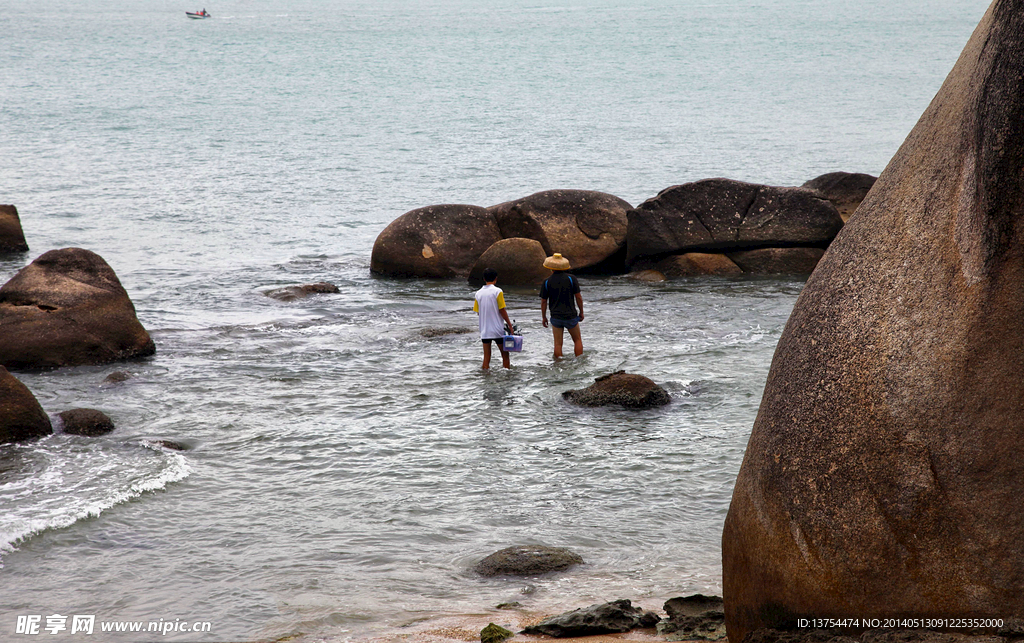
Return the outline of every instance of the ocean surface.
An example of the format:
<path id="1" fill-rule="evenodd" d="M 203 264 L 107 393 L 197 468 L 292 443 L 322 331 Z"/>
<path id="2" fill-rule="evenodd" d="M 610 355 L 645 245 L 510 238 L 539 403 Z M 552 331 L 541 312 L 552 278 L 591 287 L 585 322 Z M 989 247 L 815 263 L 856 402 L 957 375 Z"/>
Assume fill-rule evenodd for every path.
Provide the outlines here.
<path id="1" fill-rule="evenodd" d="M 422 331 L 444 327 L 475 328 L 471 288 L 462 281 L 398 281 L 370 277 L 372 241 L 388 222 L 411 208 L 440 203 L 491 205 L 554 187 L 601 190 L 638 204 L 670 185 L 716 176 L 793 186 L 829 171 L 880 173 L 936 92 L 988 4 L 979 0 L 862 1 L 528 0 L 323 1 L 209 0 L 210 20 L 192 21 L 184 15 L 203 6 L 168 1 L 0 0 L 0 202 L 18 205 L 31 252 L 0 260 L 0 284 L 48 249 L 76 246 L 99 252 L 117 272 L 158 348 L 147 361 L 17 374 L 51 415 L 76 406 L 101 409 L 118 428 L 101 439 L 57 434 L 34 442 L 0 447 L 0 640 L 353 641 L 436 616 L 487 612 L 503 601 L 539 614 L 622 597 L 656 609 L 670 596 L 721 592 L 720 531 L 776 342 L 803 283 L 795 278 L 691 279 L 646 285 L 621 277 L 583 277 L 585 356 L 554 363 L 534 291 L 508 289 L 510 314 L 524 326 L 525 347 L 510 372 L 481 373 L 479 342 L 472 333 L 425 337 Z M 672 393 L 671 405 L 652 411 L 582 410 L 563 404 L 561 393 L 618 368 L 650 376 Z M 469 568 L 485 555 L 515 543 L 571 547 L 587 561 L 572 573 L 522 580 L 478 578 Z M 18 616 L 95 615 L 95 634 L 16 635 Z M 103 634 L 100 621 L 211 622 L 209 633 Z M 276 287 L 329 280 L 342 292 L 287 302 L 266 295 Z M 115 370 L 131 375 L 121 384 L 104 381 Z M 167 450 L 159 440 L 180 441 L 188 450 Z"/>

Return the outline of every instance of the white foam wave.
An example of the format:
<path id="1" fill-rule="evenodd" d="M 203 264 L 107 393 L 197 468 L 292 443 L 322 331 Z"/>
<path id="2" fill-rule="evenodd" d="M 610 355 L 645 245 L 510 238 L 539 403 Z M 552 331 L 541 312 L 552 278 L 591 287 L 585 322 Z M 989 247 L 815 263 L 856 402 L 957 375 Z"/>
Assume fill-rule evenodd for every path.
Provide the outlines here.
<path id="1" fill-rule="evenodd" d="M 123 457 L 115 457 L 96 451 L 71 453 L 47 450 L 42 453 L 48 461 L 45 469 L 23 480 L 7 485 L 4 499 L 0 506 L 4 509 L 0 514 L 0 569 L 3 554 L 13 552 L 19 543 L 46 530 L 64 529 L 79 521 L 99 516 L 103 511 L 149 492 L 159 490 L 190 475 L 193 471 L 186 458 L 180 453 L 165 452 L 161 454 L 162 465 L 136 479 L 125 479 L 125 471 L 137 471 L 137 462 L 127 463 Z M 78 478 L 78 483 L 65 484 L 66 480 Z"/>

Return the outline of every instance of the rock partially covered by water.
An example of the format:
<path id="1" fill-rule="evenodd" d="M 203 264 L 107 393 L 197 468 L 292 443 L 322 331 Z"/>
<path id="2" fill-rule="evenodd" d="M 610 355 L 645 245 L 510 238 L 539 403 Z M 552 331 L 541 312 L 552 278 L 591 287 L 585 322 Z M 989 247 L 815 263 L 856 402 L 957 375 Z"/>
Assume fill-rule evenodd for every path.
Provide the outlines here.
<path id="1" fill-rule="evenodd" d="M 727 179 L 707 179 L 666 189 L 628 213 L 627 262 L 631 267 L 640 258 L 658 258 L 665 255 L 692 252 L 724 251 L 773 246 L 809 246 L 826 247 L 842 228 L 843 222 L 835 207 L 819 193 L 803 188 L 787 188 L 753 184 Z"/>
<path id="2" fill-rule="evenodd" d="M 1024 5 L 1019 1 L 996 0 L 990 7 L 939 92 L 807 282 L 780 337 L 723 530 L 723 588 L 730 641 L 738 643 L 753 629 L 791 626 L 802 615 L 866 618 L 1023 618 L 1024 609 L 1024 513 L 1015 509 L 1024 493 L 1024 459 L 1019 456 L 1024 427 L 1024 180 Z"/>
<path id="3" fill-rule="evenodd" d="M 467 334 L 475 331 L 475 329 L 463 327 L 433 327 L 420 330 L 420 336 L 427 338 L 435 338 L 450 335 Z"/>
<path id="4" fill-rule="evenodd" d="M 666 637 L 666 640 L 705 640 L 714 641 L 723 639 L 727 636 L 725 624 L 724 605 L 720 597 L 697 594 L 686 597 L 673 598 L 665 603 L 664 608 L 667 614 L 667 618 L 658 623 L 658 633 Z"/>
<path id="5" fill-rule="evenodd" d="M 19 380 L 9 373 L 6 368 L 0 366 L 0 444 L 20 441 L 52 434 L 51 421 L 29 389 Z"/>
<path id="6" fill-rule="evenodd" d="M 510 575 L 528 576 L 564 570 L 584 562 L 581 556 L 566 548 L 559 548 L 537 545 L 509 547 L 494 553 L 481 560 L 474 568 L 476 572 L 484 576 Z"/>
<path id="7" fill-rule="evenodd" d="M 0 363 L 10 368 L 53 367 L 102 363 L 150 355 L 155 352 L 155 344 L 137 319 L 134 306 L 112 269 L 99 255 L 79 247 L 48 251 L 20 271 L 0 289 Z"/>
<path id="8" fill-rule="evenodd" d="M 811 274 L 826 250 L 819 248 L 808 248 L 765 248 L 728 253 L 728 257 L 746 273 L 755 274 Z"/>
<path id="9" fill-rule="evenodd" d="M 617 405 L 632 409 L 643 409 L 668 404 L 671 400 L 667 391 L 645 376 L 618 371 L 613 373 L 596 378 L 595 383 L 587 388 L 563 392 L 563 398 L 574 404 L 590 407 Z"/>
<path id="10" fill-rule="evenodd" d="M 515 237 L 498 241 L 485 251 L 475 264 L 469 276 L 469 282 L 477 287 L 484 283 L 483 274 L 486 269 L 492 268 L 498 271 L 498 285 L 536 285 L 541 283 L 551 275 L 552 271 L 543 267 L 543 263 L 548 256 L 541 243 L 533 239 Z"/>
<path id="11" fill-rule="evenodd" d="M 377 237 L 372 250 L 370 267 L 371 272 L 385 276 L 434 278 L 467 277 L 477 259 L 493 244 L 502 238 L 493 214 L 484 208 L 471 205 L 448 204 L 424 207 L 405 213 L 393 221 Z"/>
<path id="12" fill-rule="evenodd" d="M 627 632 L 634 629 L 654 627 L 661 618 L 656 614 L 633 606 L 628 598 L 579 609 L 545 619 L 538 624 L 525 628 L 522 633 L 534 635 L 540 634 L 558 638 L 575 637 Z"/>
<path id="13" fill-rule="evenodd" d="M 822 175 L 805 183 L 802 187 L 817 191 L 834 204 L 844 222 L 848 221 L 874 184 L 878 177 L 861 173 L 833 172 Z"/>
<path id="14" fill-rule="evenodd" d="M 85 408 L 78 408 L 65 411 L 58 414 L 63 433 L 92 437 L 100 436 L 113 431 L 115 427 L 111 419 L 105 414 L 98 410 Z"/>
<path id="15" fill-rule="evenodd" d="M 29 250 L 23 231 L 17 209 L 14 205 L 0 205 L 0 253 L 24 252 Z"/>
<path id="16" fill-rule="evenodd" d="M 489 624 L 481 630 L 480 637 L 481 643 L 500 643 L 505 640 L 514 636 L 514 632 L 492 623 Z"/>
<path id="17" fill-rule="evenodd" d="M 610 259 L 624 247 L 627 230 L 627 213 L 632 207 L 628 202 L 607 193 L 582 190 L 551 190 L 536 193 L 526 197 L 487 208 L 495 217 L 504 239 L 519 237 L 537 240 L 547 256 L 557 252 L 570 261 L 573 270 L 583 270 L 597 266 Z"/>
<path id="18" fill-rule="evenodd" d="M 340 293 L 340 289 L 335 285 L 328 282 L 319 282 L 315 283 L 292 286 L 271 290 L 265 293 L 268 297 L 282 301 L 293 301 L 307 297 L 314 294 L 336 294 Z"/>
<path id="19" fill-rule="evenodd" d="M 654 269 L 660 272 L 667 278 L 674 278 L 703 275 L 736 275 L 745 272 L 737 264 L 724 254 L 712 253 L 700 253 L 692 252 L 679 255 L 672 255 L 659 261 L 654 265 Z"/>

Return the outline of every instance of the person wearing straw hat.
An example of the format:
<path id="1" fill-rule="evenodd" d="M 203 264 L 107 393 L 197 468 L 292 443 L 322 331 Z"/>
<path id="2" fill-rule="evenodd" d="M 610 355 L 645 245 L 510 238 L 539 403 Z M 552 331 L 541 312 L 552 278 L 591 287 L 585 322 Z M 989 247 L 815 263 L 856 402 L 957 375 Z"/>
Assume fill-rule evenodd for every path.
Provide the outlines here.
<path id="1" fill-rule="evenodd" d="M 567 272 L 571 267 L 569 261 L 560 254 L 556 253 L 544 260 L 543 266 L 554 271 L 553 275 L 543 282 L 540 293 L 542 321 L 543 327 L 548 327 L 548 309 L 550 305 L 551 320 L 554 342 L 554 357 L 557 359 L 562 357 L 563 338 L 564 330 L 568 330 L 574 344 L 574 355 L 581 356 L 583 348 L 579 324 L 584 319 L 583 302 L 578 280 Z"/>

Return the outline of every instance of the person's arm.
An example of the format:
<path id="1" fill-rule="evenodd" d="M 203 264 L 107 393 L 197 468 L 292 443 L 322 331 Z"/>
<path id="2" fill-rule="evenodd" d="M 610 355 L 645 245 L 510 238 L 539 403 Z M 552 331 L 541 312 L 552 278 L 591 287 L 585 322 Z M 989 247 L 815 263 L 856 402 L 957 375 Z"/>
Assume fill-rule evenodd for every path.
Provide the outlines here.
<path id="1" fill-rule="evenodd" d="M 507 313 L 505 307 L 499 310 L 500 314 L 504 320 L 507 325 L 510 333 L 512 331 L 513 325 Z"/>
<path id="2" fill-rule="evenodd" d="M 575 297 L 578 309 L 578 317 L 579 321 L 584 321 L 583 300 L 580 292 L 575 293 Z"/>
<path id="3" fill-rule="evenodd" d="M 542 326 L 546 328 L 548 327 L 547 310 L 547 299 L 543 298 L 541 300 Z"/>

